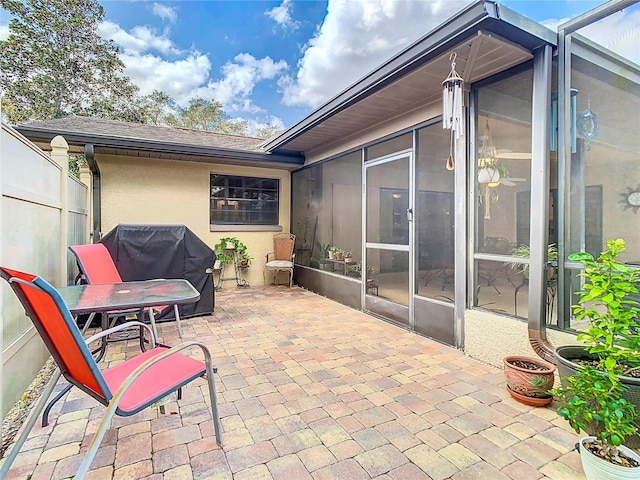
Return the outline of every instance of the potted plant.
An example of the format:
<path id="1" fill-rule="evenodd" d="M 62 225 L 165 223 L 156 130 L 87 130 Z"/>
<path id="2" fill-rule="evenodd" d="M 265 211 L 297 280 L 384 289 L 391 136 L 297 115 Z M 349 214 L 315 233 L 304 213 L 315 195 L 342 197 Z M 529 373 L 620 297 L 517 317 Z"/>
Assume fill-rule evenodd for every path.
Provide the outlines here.
<path id="1" fill-rule="evenodd" d="M 249 267 L 253 258 L 254 257 L 249 256 L 246 251 L 246 247 L 244 253 L 239 253 L 238 256 L 238 262 L 240 267 L 245 268 Z"/>
<path id="2" fill-rule="evenodd" d="M 323 244 L 319 241 L 316 242 L 316 247 L 318 248 L 320 260 L 319 263 L 320 269 L 325 269 L 326 265 L 326 260 L 329 256 L 330 246 L 329 244 Z"/>
<path id="3" fill-rule="evenodd" d="M 560 387 L 553 391 L 560 403 L 558 414 L 567 420 L 577 433 L 588 430 L 595 421 L 600 427 L 597 436 L 587 436 L 580 439 L 579 448 L 584 471 L 588 480 L 603 480 L 636 479 L 640 478 L 640 455 L 622 444 L 627 436 L 633 434 L 637 431 L 636 423 L 640 417 L 634 405 L 622 397 L 626 387 L 621 383 L 615 361 L 601 361 L 596 368 L 589 365 L 581 366 L 577 372 L 566 379 L 566 386 Z"/>
<path id="4" fill-rule="evenodd" d="M 553 396 L 550 392 L 554 384 L 556 367 L 552 364 L 541 359 L 537 358 L 522 356 L 508 356 L 503 359 L 504 368 L 504 372 L 507 384 L 507 389 L 513 398 L 525 404 L 533 406 L 545 406 L 552 402 Z"/>
<path id="5" fill-rule="evenodd" d="M 552 268 L 548 268 L 548 281 L 553 280 L 554 282 L 557 276 L 555 265 L 557 264 L 558 254 L 557 248 L 555 244 L 549 244 L 547 250 L 547 260 Z M 512 250 L 511 250 L 510 255 L 520 258 L 530 258 L 530 247 L 527 245 L 520 245 Z M 515 262 L 509 262 L 508 265 L 512 268 L 522 273 L 525 279 L 528 279 L 529 275 L 529 265 Z"/>
<path id="6" fill-rule="evenodd" d="M 347 268 L 349 272 L 353 272 L 354 276 L 359 277 L 361 277 L 362 266 L 362 262 L 357 262 L 350 265 Z M 375 268 L 372 266 L 368 266 L 366 270 L 367 270 L 366 278 L 369 279 L 374 272 L 375 274 Z"/>
<path id="7" fill-rule="evenodd" d="M 343 251 L 343 258 L 346 263 L 351 263 L 353 255 L 351 251 Z"/>
<path id="8" fill-rule="evenodd" d="M 336 259 L 335 255 L 337 254 L 335 253 L 339 251 L 339 248 L 335 246 L 329 246 L 328 251 L 328 257 L 330 260 L 334 260 Z"/>
<path id="9" fill-rule="evenodd" d="M 247 266 L 253 258 L 248 255 L 246 246 L 239 240 L 235 237 L 222 237 L 214 247 L 214 250 L 216 254 L 216 259 L 225 263 L 229 263 L 234 261 L 234 251 L 236 256 L 235 257 L 240 264 L 243 261 L 247 262 Z"/>
<path id="10" fill-rule="evenodd" d="M 606 242 L 608 248 L 595 259 L 588 253 L 583 252 L 570 255 L 569 260 L 579 261 L 586 267 L 580 275 L 584 280 L 578 304 L 572 307 L 576 320 L 586 320 L 589 326 L 576 336 L 585 346 L 561 346 L 554 350 L 563 387 L 556 392 L 563 401 L 573 408 L 559 412 L 566 418 L 580 414 L 589 420 L 582 423 L 576 421 L 571 425 L 579 428 L 599 438 L 608 427 L 606 414 L 613 414 L 600 404 L 606 400 L 609 409 L 617 405 L 620 412 L 635 411 L 627 409 L 626 405 L 637 406 L 640 399 L 640 333 L 638 329 L 638 303 L 628 296 L 639 293 L 640 272 L 618 261 L 617 256 L 625 250 L 625 242 L 621 239 L 611 239 Z M 634 434 L 640 424 L 640 419 L 637 414 L 629 415 L 634 427 L 633 431 L 627 429 L 607 434 L 614 444 L 621 438 L 627 438 L 626 445 L 632 448 L 640 447 L 640 437 Z M 573 412 L 579 406 L 587 413 Z M 598 384 L 590 386 L 589 381 Z"/>

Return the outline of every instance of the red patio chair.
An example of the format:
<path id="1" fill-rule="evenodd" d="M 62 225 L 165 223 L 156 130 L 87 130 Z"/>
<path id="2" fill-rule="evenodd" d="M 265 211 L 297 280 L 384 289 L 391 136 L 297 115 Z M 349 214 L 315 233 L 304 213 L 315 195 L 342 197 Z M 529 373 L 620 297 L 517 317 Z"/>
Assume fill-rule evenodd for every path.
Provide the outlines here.
<path id="1" fill-rule="evenodd" d="M 87 283 L 94 284 L 122 283 L 123 281 L 119 273 L 107 248 L 102 244 L 93 244 L 70 246 L 69 249 L 74 255 L 82 275 Z M 156 306 L 148 309 L 150 321 L 155 338 L 158 338 L 157 330 L 155 322 L 155 312 L 159 313 L 171 306 Z M 182 332 L 178 308 L 177 304 L 173 306 L 179 335 L 182 340 Z M 128 313 L 138 313 L 131 311 L 124 312 L 115 312 L 108 314 L 109 317 L 116 318 Z M 84 331 L 89 325 L 93 318 L 93 313 L 86 322 Z"/>
<path id="2" fill-rule="evenodd" d="M 217 371 L 212 365 L 211 355 L 206 345 L 193 341 L 184 342 L 171 348 L 163 345 L 155 346 L 155 340 L 149 327 L 141 322 L 130 322 L 98 333 L 85 341 L 64 301 L 57 290 L 43 279 L 34 275 L 0 267 L 0 275 L 11 285 L 63 375 L 68 381 L 107 407 L 105 414 L 74 478 L 83 479 L 87 472 L 114 415 L 127 416 L 135 414 L 198 378 L 206 376 L 208 383 L 216 441 L 222 448 L 222 440 L 213 373 Z M 91 353 L 88 344 L 114 332 L 132 326 L 144 328 L 150 335 L 152 348 L 114 367 L 100 371 Z M 179 352 L 192 347 L 199 347 L 204 355 L 204 362 L 189 357 Z M 21 444 L 16 444 L 14 448 L 20 448 Z"/>

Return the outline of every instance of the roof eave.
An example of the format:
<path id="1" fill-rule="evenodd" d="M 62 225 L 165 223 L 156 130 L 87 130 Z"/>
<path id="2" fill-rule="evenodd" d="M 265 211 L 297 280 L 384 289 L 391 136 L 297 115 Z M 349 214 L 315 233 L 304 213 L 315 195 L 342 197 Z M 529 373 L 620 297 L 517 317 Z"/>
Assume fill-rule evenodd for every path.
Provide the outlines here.
<path id="1" fill-rule="evenodd" d="M 425 63 L 477 32 L 483 22 L 497 20 L 532 37 L 539 38 L 539 44 L 556 44 L 556 37 L 554 32 L 539 24 L 491 0 L 481 0 L 471 4 L 444 23 L 434 29 L 366 76 L 321 106 L 308 116 L 276 137 L 262 144 L 266 151 L 286 152 L 286 144 L 324 121 L 379 90 L 403 75 Z"/>
<path id="2" fill-rule="evenodd" d="M 232 160 L 240 160 L 261 163 L 276 163 L 288 165 L 303 165 L 304 159 L 298 155 L 240 150 L 216 147 L 208 147 L 175 143 L 117 137 L 104 135 L 91 135 L 73 132 L 47 129 L 25 126 L 13 127 L 22 134 L 33 141 L 39 141 L 50 142 L 55 136 L 62 135 L 69 145 L 83 145 L 90 144 L 97 148 L 121 149 L 209 157 L 220 157 Z"/>

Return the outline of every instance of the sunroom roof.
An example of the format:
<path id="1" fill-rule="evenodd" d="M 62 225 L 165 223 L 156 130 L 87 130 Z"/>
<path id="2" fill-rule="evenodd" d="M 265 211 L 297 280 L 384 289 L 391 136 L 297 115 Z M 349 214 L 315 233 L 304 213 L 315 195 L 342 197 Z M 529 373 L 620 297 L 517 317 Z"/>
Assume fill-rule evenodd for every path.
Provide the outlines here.
<path id="1" fill-rule="evenodd" d="M 306 152 L 338 142 L 345 137 L 425 106 L 440 101 L 443 81 L 451 69 L 450 53 L 456 51 L 456 69 L 464 78 L 466 83 L 472 83 L 530 60 L 534 49 L 547 44 L 555 45 L 556 37 L 554 32 L 492 1 L 479 1 L 469 6 L 323 105 L 307 117 L 278 136 L 265 143 L 265 150 L 275 152 Z"/>

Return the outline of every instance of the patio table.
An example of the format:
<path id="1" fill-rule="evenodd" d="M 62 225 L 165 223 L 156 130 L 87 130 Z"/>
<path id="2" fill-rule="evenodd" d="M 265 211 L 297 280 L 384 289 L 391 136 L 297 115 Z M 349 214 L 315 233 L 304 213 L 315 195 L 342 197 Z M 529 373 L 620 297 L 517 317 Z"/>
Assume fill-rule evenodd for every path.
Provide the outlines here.
<path id="1" fill-rule="evenodd" d="M 155 306 L 192 303 L 199 300 L 200 294 L 186 279 L 164 279 L 160 280 L 135 281 L 110 284 L 84 284 L 58 288 L 59 292 L 73 315 L 96 312 L 100 313 L 137 308 L 142 309 Z"/>

